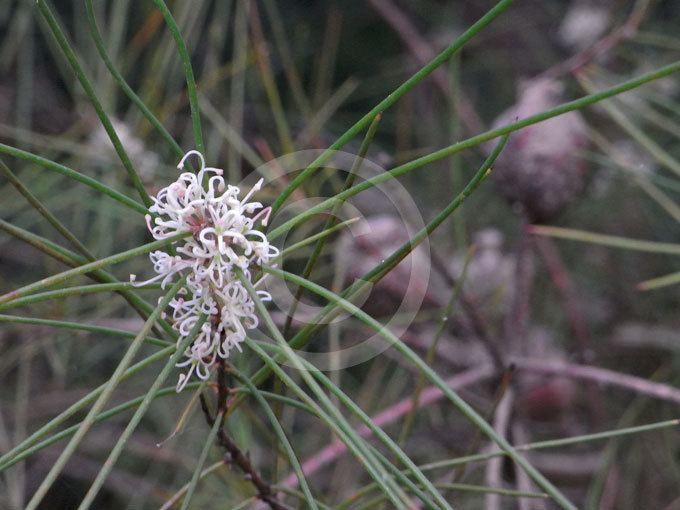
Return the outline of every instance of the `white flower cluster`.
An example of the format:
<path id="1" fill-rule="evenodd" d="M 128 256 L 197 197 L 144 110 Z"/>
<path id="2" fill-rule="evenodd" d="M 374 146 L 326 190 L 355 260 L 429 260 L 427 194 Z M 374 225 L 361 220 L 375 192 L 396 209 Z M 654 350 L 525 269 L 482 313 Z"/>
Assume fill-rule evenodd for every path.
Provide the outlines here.
<path id="1" fill-rule="evenodd" d="M 249 200 L 262 184 L 262 178 L 243 199 L 239 200 L 239 188 L 225 183 L 222 170 L 205 166 L 205 160 L 200 152 L 192 150 L 183 157 L 178 166 L 181 171 L 187 158 L 193 155 L 200 160 L 200 168 L 197 173 L 185 172 L 173 183 L 159 192 L 149 210 L 155 216 L 147 215 L 147 226 L 155 239 L 165 239 L 180 233 L 192 234 L 174 243 L 176 255 L 157 250 L 149 255 L 158 276 L 137 285 L 143 285 L 160 280 L 163 288 L 177 276 L 186 276 L 186 284 L 171 302 L 173 326 L 179 333 L 178 346 L 188 335 L 202 314 L 209 316 L 198 335 L 184 353 L 187 358 L 176 365 L 187 371 L 178 378 L 177 391 L 181 391 L 194 373 L 203 381 L 209 377 L 211 368 L 219 358 L 226 359 L 233 348 L 241 350 L 240 344 L 245 340 L 247 330 L 257 327 L 258 323 L 253 300 L 235 274 L 235 268 L 240 268 L 247 278 L 251 277 L 249 268 L 266 263 L 278 254 L 278 249 L 269 244 L 265 234 L 255 228 L 256 221 L 266 226 L 271 209 Z M 257 291 L 262 300 L 272 300 L 266 291 Z M 207 190 L 203 185 L 207 179 Z"/>

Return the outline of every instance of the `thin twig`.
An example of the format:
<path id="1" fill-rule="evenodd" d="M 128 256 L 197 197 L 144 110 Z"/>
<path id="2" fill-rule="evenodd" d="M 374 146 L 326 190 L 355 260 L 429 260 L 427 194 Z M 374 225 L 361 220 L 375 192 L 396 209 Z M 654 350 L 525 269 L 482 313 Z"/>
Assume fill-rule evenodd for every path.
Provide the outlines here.
<path id="1" fill-rule="evenodd" d="M 246 479 L 250 480 L 257 490 L 259 499 L 268 504 L 272 510 L 287 510 L 287 507 L 277 500 L 275 492 L 251 463 L 249 456 L 245 454 L 231 438 L 222 425 L 217 432 L 217 443 L 227 452 L 225 456 L 225 463 L 237 465 L 245 474 Z M 223 421 L 226 413 L 229 390 L 227 386 L 226 372 L 223 360 L 219 361 L 217 373 L 218 407 L 218 413 Z M 202 393 L 200 399 L 201 407 L 207 423 L 212 427 L 215 419 L 211 415 L 208 403 Z"/>
<path id="2" fill-rule="evenodd" d="M 503 373 L 505 369 L 505 365 L 502 354 L 496 340 L 492 338 L 486 326 L 486 322 L 473 299 L 468 296 L 464 290 L 461 290 L 459 298 L 460 304 L 468 319 L 472 328 L 473 332 L 481 342 L 494 364 L 498 373 Z M 433 268 L 437 271 L 447 285 L 454 288 L 457 284 L 457 279 L 451 275 L 445 263 L 439 255 L 430 247 L 431 260 Z"/>
<path id="3" fill-rule="evenodd" d="M 531 237 L 528 228 L 529 223 L 526 214 L 522 213 L 519 229 L 519 245 L 517 250 L 515 276 L 514 294 L 510 310 L 506 313 L 504 328 L 505 343 L 514 354 L 527 354 L 523 351 L 528 347 L 524 341 L 530 317 L 530 307 L 534 276 L 534 250 Z"/>
<path id="4" fill-rule="evenodd" d="M 640 24 L 643 20 L 651 0 L 638 0 L 627 20 L 622 25 L 606 35 L 594 44 L 590 45 L 582 51 L 565 60 L 543 72 L 538 78 L 556 78 L 565 74 L 571 74 L 578 73 L 589 63 L 613 49 L 624 40 L 632 38 L 636 33 Z"/>
<path id="5" fill-rule="evenodd" d="M 517 502 L 518 506 L 518 510 L 547 510 L 547 506 L 545 501 L 539 501 L 534 499 L 518 498 Z M 514 442 L 521 444 L 527 444 L 531 442 L 522 424 L 515 420 L 512 425 L 511 430 Z M 533 491 L 535 487 L 529 478 L 524 472 L 520 470 L 515 471 L 517 490 L 521 492 L 529 492 Z"/>
<path id="6" fill-rule="evenodd" d="M 518 370 L 575 379 L 582 379 L 610 386 L 619 387 L 640 394 L 680 404 L 680 389 L 667 384 L 652 382 L 644 378 L 626 374 L 604 368 L 589 366 L 566 362 L 562 360 L 539 359 L 517 356 L 508 357 L 508 363 L 512 363 Z M 438 346 L 437 353 L 438 359 L 459 367 L 461 359 L 458 352 L 452 349 L 446 343 L 442 343 Z M 475 366 L 477 369 L 491 370 L 493 366 L 490 362 Z"/>
<path id="7" fill-rule="evenodd" d="M 547 269 L 553 283 L 561 296 L 572 333 L 577 342 L 577 360 L 581 363 L 587 363 L 590 357 L 591 345 L 591 339 L 584 313 L 572 280 L 561 259 L 559 252 L 551 239 L 545 237 L 535 236 L 533 241 L 536 248 Z M 587 394 L 592 415 L 598 423 L 604 422 L 602 396 L 595 383 L 590 383 Z"/>
<path id="8" fill-rule="evenodd" d="M 309 476 L 336 459 L 347 451 L 347 447 L 344 443 L 336 441 L 322 449 L 302 463 L 302 468 L 305 475 Z M 447 385 L 456 391 L 493 376 L 494 370 L 491 365 L 483 365 L 465 371 L 450 378 L 446 381 Z M 413 404 L 413 398 L 408 396 L 371 418 L 377 427 L 383 427 L 395 422 L 411 411 Z M 441 390 L 433 386 L 422 391 L 418 404 L 419 408 L 424 408 L 442 399 L 443 395 Z M 290 473 L 280 484 L 287 487 L 295 487 L 298 482 L 295 473 Z M 363 425 L 356 430 L 361 437 L 370 437 L 373 433 L 367 426 Z"/>
<path id="9" fill-rule="evenodd" d="M 506 396 L 511 390 L 515 368 L 511 363 L 501 376 L 498 384 L 490 410 L 485 418 L 490 422 L 494 417 L 498 420 L 502 414 L 507 412 L 499 408 L 506 400 Z M 478 450 L 483 437 L 478 430 L 468 445 L 470 445 L 467 449 L 467 455 L 471 455 Z M 462 480 L 465 474 L 467 466 L 464 464 L 453 472 L 453 481 L 457 482 Z M 515 401 L 514 393 L 512 393 L 512 402 Z"/>
<path id="10" fill-rule="evenodd" d="M 508 389 L 498 406 L 494 421 L 494 427 L 499 435 L 507 435 L 510 426 L 510 422 L 514 404 L 515 397 L 512 389 Z M 490 459 L 486 469 L 485 480 L 486 485 L 493 487 L 503 487 L 502 480 L 502 469 L 505 459 L 501 457 Z M 501 500 L 498 494 L 489 493 L 485 497 L 485 508 L 488 510 L 500 510 Z"/>
<path id="11" fill-rule="evenodd" d="M 680 390 L 669 385 L 650 381 L 642 378 L 598 367 L 581 365 L 566 362 L 537 359 L 518 358 L 513 360 L 518 369 L 557 376 L 588 380 L 607 385 L 620 387 L 631 390 L 636 393 L 646 395 L 680 404 Z"/>
<path id="12" fill-rule="evenodd" d="M 419 64 L 423 65 L 435 57 L 436 52 L 430 44 L 418 31 L 406 14 L 390 0 L 369 0 L 370 4 L 398 35 Z M 476 133 L 483 130 L 483 123 L 472 106 L 472 102 L 459 91 L 454 98 L 456 109 L 468 132 Z M 445 97 L 449 97 L 451 89 L 448 75 L 444 69 L 437 69 L 432 74 L 432 78 Z"/>

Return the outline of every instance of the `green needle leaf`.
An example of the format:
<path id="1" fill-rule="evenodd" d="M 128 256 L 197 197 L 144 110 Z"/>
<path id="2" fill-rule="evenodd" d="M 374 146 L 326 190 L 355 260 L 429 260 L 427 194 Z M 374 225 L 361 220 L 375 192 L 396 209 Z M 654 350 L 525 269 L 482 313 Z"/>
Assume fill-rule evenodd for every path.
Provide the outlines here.
<path id="1" fill-rule="evenodd" d="M 114 372 L 78 429 L 58 458 L 27 505 L 26 510 L 35 510 L 38 506 L 69 460 L 86 434 L 94 423 L 96 417 L 110 399 L 115 389 L 124 377 L 125 372 L 142 345 L 143 341 L 149 333 L 154 324 L 171 300 L 184 285 L 184 278 L 176 282 L 161 301 L 144 325 L 127 350 Z"/>

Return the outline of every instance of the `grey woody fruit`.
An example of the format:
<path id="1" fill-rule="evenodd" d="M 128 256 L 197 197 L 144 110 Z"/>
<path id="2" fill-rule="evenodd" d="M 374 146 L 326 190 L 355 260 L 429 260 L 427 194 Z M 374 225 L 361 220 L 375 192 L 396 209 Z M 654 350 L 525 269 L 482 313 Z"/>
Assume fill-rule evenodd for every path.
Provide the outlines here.
<path id="1" fill-rule="evenodd" d="M 584 186 L 584 176 L 587 166 L 581 153 L 589 144 L 586 124 L 580 112 L 573 111 L 543 122 L 529 126 L 511 135 L 507 145 L 494 166 L 493 177 L 500 193 L 512 203 L 520 205 L 532 221 L 544 221 L 553 217 L 574 200 Z M 517 103 L 494 121 L 494 127 L 499 127 L 520 119 L 549 110 L 562 102 L 562 84 L 554 79 L 538 79 L 524 83 L 520 88 L 520 95 Z"/>

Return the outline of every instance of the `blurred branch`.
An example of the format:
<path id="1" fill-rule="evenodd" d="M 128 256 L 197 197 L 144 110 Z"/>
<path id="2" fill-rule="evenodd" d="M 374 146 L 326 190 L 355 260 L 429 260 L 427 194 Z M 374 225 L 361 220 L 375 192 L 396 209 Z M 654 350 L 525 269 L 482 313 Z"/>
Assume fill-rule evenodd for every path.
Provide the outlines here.
<path id="1" fill-rule="evenodd" d="M 522 212 L 518 229 L 519 244 L 517 249 L 514 287 L 514 293 L 510 309 L 506 312 L 503 335 L 509 350 L 515 354 L 519 353 L 526 354 L 526 344 L 527 328 L 530 318 L 531 299 L 534 277 L 534 249 L 528 226 L 528 216 Z"/>
<path id="2" fill-rule="evenodd" d="M 680 390 L 669 385 L 650 381 L 642 378 L 602 368 L 540 359 L 518 358 L 513 360 L 519 370 L 524 370 L 537 373 L 587 380 L 610 386 L 614 386 L 626 389 L 636 393 L 680 404 Z"/>
<path id="3" fill-rule="evenodd" d="M 592 348 L 590 335 L 583 310 L 571 277 L 565 267 L 555 244 L 550 238 L 537 236 L 532 239 L 535 246 L 547 269 L 553 283 L 560 294 L 572 333 L 577 343 L 577 358 L 580 363 L 587 363 Z M 596 384 L 589 384 L 587 393 L 592 414 L 598 422 L 602 422 L 604 408 L 601 393 Z"/>
<path id="4" fill-rule="evenodd" d="M 302 463 L 303 472 L 308 476 L 316 472 L 342 455 L 347 451 L 347 447 L 344 443 L 336 441 L 322 449 Z M 495 370 L 489 365 L 483 365 L 465 371 L 446 380 L 446 384 L 455 391 L 463 388 L 480 382 L 493 376 Z M 380 428 L 396 422 L 410 412 L 413 406 L 413 398 L 408 396 L 372 417 L 372 421 Z M 418 408 L 421 409 L 437 402 L 444 396 L 441 390 L 432 386 L 422 391 L 418 402 Z M 282 481 L 281 485 L 291 487 L 297 486 L 297 478 L 295 473 L 291 473 Z M 369 437 L 373 434 L 367 426 L 363 425 L 356 429 L 361 437 Z"/>
<path id="5" fill-rule="evenodd" d="M 541 73 L 540 78 L 556 78 L 565 74 L 577 73 L 588 64 L 617 46 L 621 42 L 634 36 L 643 20 L 646 13 L 651 2 L 650 0 L 638 0 L 635 5 L 629 17 L 622 25 L 582 51 Z"/>
<path id="6" fill-rule="evenodd" d="M 485 320 L 473 299 L 467 295 L 465 291 L 461 289 L 459 298 L 462 308 L 471 324 L 473 332 L 479 339 L 484 348 L 491 358 L 498 373 L 502 373 L 505 369 L 505 365 L 502 354 L 496 340 L 491 335 L 488 331 Z M 455 288 L 458 283 L 456 278 L 451 275 L 445 263 L 431 245 L 430 250 L 432 265 L 448 286 Z"/>
<path id="7" fill-rule="evenodd" d="M 642 378 L 613 371 L 606 369 L 556 361 L 524 358 L 512 358 L 512 362 L 519 370 L 592 381 L 603 384 L 627 389 L 636 393 L 674 402 L 680 404 L 680 390 L 665 384 L 652 382 Z M 348 451 L 346 445 L 339 442 L 334 442 L 303 462 L 302 466 L 305 476 L 310 476 Z M 480 382 L 493 376 L 495 370 L 491 364 L 484 364 L 469 369 L 448 379 L 446 383 L 455 391 Z M 382 427 L 394 423 L 410 411 L 413 401 L 412 397 L 407 397 L 371 418 L 377 426 Z M 418 407 L 423 408 L 439 401 L 443 396 L 441 390 L 435 387 L 429 387 L 422 392 Z M 294 487 L 297 483 L 296 473 L 290 473 L 280 484 L 287 487 Z M 373 434 L 367 427 L 362 426 L 357 429 L 361 437 L 369 437 Z M 439 346 L 439 354 L 446 352 L 445 343 Z"/>
<path id="8" fill-rule="evenodd" d="M 515 400 L 514 391 L 510 388 L 505 394 L 497 408 L 496 414 L 493 425 L 499 435 L 506 435 L 510 427 L 510 422 Z M 501 456 L 490 460 L 487 466 L 485 477 L 485 484 L 491 487 L 503 487 L 502 481 L 503 479 L 502 471 L 504 460 Z M 499 494 L 487 494 L 485 497 L 485 509 L 490 510 L 500 510 L 501 506 L 501 500 Z"/>
<path id="9" fill-rule="evenodd" d="M 563 377 L 593 381 L 605 385 L 619 387 L 639 394 L 673 402 L 680 404 L 680 389 L 663 383 L 651 382 L 644 378 L 626 374 L 603 368 L 572 363 L 555 360 L 520 357 L 509 357 L 508 362 L 514 364 L 517 370 Z M 438 358 L 459 367 L 461 359 L 457 349 L 453 349 L 445 343 L 440 343 L 437 350 Z M 477 368 L 485 367 L 490 368 L 492 364 L 479 364 Z"/>
<path id="10" fill-rule="evenodd" d="M 390 0 L 369 0 L 370 4 L 398 35 L 419 64 L 424 65 L 436 56 L 436 52 L 427 40 L 423 38 L 406 14 Z M 473 108 L 472 103 L 461 90 L 457 90 L 454 100 L 456 109 L 464 126 L 470 133 L 482 132 L 484 124 Z M 432 75 L 432 79 L 445 97 L 449 97 L 451 93 L 449 76 L 444 69 L 436 69 Z"/>

